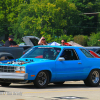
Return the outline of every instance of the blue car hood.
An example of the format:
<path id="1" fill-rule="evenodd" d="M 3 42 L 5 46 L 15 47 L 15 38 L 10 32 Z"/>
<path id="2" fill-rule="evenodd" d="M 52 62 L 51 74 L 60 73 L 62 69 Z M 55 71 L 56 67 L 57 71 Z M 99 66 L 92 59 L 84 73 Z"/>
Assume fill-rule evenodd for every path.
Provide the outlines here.
<path id="1" fill-rule="evenodd" d="M 33 63 L 35 62 L 36 63 L 49 61 L 52 61 L 48 59 L 34 58 L 21 58 L 17 59 L 11 60 L 6 61 L 8 60 L 0 62 L 0 65 L 5 65 L 18 66 L 20 65 L 23 66 L 26 64 Z"/>

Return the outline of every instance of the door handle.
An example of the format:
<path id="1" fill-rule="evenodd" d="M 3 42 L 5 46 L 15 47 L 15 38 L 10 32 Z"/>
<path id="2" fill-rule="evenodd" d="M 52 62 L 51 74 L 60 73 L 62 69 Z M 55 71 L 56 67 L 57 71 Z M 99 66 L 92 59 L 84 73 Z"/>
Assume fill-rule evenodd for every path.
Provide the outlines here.
<path id="1" fill-rule="evenodd" d="M 78 62 L 78 64 L 81 64 L 81 62 Z"/>

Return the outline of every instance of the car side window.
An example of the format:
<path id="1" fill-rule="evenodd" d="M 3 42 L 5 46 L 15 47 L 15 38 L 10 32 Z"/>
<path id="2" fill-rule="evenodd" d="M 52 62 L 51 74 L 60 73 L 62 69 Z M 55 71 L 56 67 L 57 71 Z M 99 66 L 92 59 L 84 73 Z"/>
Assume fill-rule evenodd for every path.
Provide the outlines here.
<path id="1" fill-rule="evenodd" d="M 79 60 L 79 58 L 77 54 L 74 49 L 65 49 L 62 53 L 60 57 L 64 57 L 66 61 L 67 60 Z"/>
<path id="2" fill-rule="evenodd" d="M 94 58 L 94 56 L 90 54 L 87 50 L 83 49 L 80 48 L 80 49 L 86 57 L 90 58 Z"/>

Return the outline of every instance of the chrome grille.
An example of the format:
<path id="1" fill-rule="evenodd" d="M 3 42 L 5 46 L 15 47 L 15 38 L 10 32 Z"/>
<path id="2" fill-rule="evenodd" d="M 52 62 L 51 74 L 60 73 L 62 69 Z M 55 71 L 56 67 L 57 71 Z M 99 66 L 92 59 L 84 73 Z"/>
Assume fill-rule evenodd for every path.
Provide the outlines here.
<path id="1" fill-rule="evenodd" d="M 15 67 L 11 66 L 0 66 L 0 72 L 15 72 Z"/>

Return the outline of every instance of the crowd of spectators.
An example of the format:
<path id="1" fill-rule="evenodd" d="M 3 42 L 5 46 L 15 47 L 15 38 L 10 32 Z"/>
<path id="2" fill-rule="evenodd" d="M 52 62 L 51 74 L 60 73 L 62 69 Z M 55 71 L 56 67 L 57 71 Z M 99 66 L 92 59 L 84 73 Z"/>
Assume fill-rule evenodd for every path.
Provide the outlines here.
<path id="1" fill-rule="evenodd" d="M 9 39 L 5 42 L 4 46 L 7 47 L 18 47 L 18 45 L 14 40 L 13 41 L 14 37 L 15 36 L 11 35 L 7 38 Z M 41 37 L 39 41 L 38 40 L 38 45 L 48 45 L 46 41 L 45 37 Z M 71 46 L 68 42 L 67 44 L 63 38 L 61 41 L 61 46 Z"/>
<path id="2" fill-rule="evenodd" d="M 45 37 L 41 37 L 40 41 L 39 39 L 38 45 L 48 45 L 46 41 Z M 68 43 L 67 44 L 63 38 L 61 41 L 61 46 L 70 46 L 72 45 Z"/>

